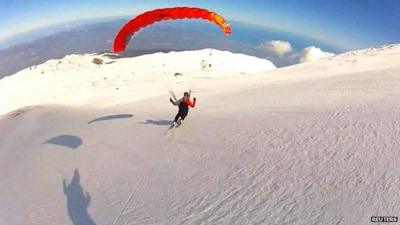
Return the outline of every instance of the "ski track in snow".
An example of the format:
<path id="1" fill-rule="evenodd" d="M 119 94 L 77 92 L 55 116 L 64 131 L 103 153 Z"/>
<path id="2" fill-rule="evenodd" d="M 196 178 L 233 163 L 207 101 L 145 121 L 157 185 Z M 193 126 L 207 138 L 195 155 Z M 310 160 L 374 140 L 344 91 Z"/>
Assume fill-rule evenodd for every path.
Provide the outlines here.
<path id="1" fill-rule="evenodd" d="M 101 101 L 115 100 L 115 104 L 98 107 L 87 96 L 88 105 L 69 105 L 69 97 L 56 96 L 64 105 L 45 101 L 41 104 L 16 108 L 19 98 L 1 110 L 5 112 L 0 118 L 0 169 L 3 180 L 0 184 L 0 225 L 37 225 L 41 224 L 80 225 L 85 221 L 93 221 L 96 225 L 175 224 L 368 224 L 372 215 L 397 215 L 400 210 L 399 175 L 400 117 L 398 113 L 400 94 L 399 45 L 347 53 L 318 61 L 246 76 L 231 73 L 215 79 L 212 71 L 207 72 L 213 81 L 184 78 L 170 82 L 167 78 L 159 84 L 151 82 L 156 75 L 137 80 L 123 75 L 113 80 L 87 82 L 95 88 L 101 86 L 109 91 L 123 85 L 139 87 L 139 91 L 132 89 L 115 96 L 107 97 Z M 168 104 L 168 89 L 185 90 L 189 85 L 199 102 L 180 127 L 169 130 L 167 122 L 175 116 L 176 108 Z M 60 66 L 66 63 L 76 70 L 83 66 L 73 60 L 79 56 L 71 56 L 60 63 L 52 62 L 37 67 L 44 71 L 70 71 Z M 146 87 L 161 87 L 160 91 L 146 92 L 127 100 L 129 93 L 139 94 L 140 81 L 149 82 Z M 81 140 L 82 144 L 74 149 L 62 137 Z M 66 89 L 77 90 L 87 85 L 76 82 Z M 45 142 L 54 137 L 62 140 L 55 144 Z M 71 190 L 63 192 L 63 180 Z M 87 123 L 100 118 L 108 118 L 95 123 Z M 90 197 L 87 206 L 84 200 L 87 193 Z M 12 77 L 0 83 L 12 83 Z M 117 62 L 106 66 L 116 66 Z"/>

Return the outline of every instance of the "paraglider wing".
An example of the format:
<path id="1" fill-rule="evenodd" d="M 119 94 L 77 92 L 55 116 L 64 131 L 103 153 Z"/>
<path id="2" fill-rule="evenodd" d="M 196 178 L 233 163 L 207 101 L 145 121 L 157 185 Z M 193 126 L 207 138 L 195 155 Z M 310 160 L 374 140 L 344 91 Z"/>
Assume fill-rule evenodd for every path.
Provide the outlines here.
<path id="1" fill-rule="evenodd" d="M 126 46 L 133 34 L 142 28 L 152 24 L 159 21 L 165 20 L 188 19 L 202 19 L 207 20 L 214 23 L 220 27 L 225 35 L 231 34 L 231 30 L 230 25 L 226 23 L 225 19 L 217 13 L 208 11 L 208 10 L 199 8 L 183 7 L 177 7 L 173 8 L 169 8 L 157 9 L 143 13 L 137 16 L 126 23 L 118 32 L 114 38 L 112 47 L 114 53 L 124 51 Z"/>

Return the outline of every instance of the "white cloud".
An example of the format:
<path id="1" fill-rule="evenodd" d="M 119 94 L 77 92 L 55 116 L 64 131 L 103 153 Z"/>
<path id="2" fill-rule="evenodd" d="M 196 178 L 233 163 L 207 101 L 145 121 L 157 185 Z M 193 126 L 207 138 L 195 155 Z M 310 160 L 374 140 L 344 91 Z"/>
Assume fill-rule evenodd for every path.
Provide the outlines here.
<path id="1" fill-rule="evenodd" d="M 326 52 L 315 46 L 310 46 L 303 49 L 302 50 L 293 48 L 290 42 L 279 40 L 270 40 L 260 44 L 258 47 L 264 51 L 268 54 L 268 58 L 276 65 L 281 66 L 291 65 L 306 62 L 313 61 L 332 56 L 336 55 L 330 52 Z"/>
<path id="2" fill-rule="evenodd" d="M 300 53 L 299 62 L 306 62 L 313 61 L 327 57 L 334 56 L 335 54 L 329 52 L 325 52 L 323 51 L 319 48 L 313 46 L 309 46 L 311 47 L 304 48 L 302 52 Z"/>
<path id="3" fill-rule="evenodd" d="M 274 40 L 263 43 L 260 47 L 263 49 L 265 49 L 272 52 L 281 57 L 288 53 L 292 52 L 292 47 L 290 43 L 285 41 L 277 40 Z"/>

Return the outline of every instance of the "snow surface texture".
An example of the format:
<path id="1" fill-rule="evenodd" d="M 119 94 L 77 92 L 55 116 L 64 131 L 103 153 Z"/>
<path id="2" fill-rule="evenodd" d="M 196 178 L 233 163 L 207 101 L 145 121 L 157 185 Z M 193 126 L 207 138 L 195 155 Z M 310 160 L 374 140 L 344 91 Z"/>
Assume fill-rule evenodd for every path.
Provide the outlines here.
<path id="1" fill-rule="evenodd" d="M 400 44 L 352 52 L 298 65 L 277 69 L 268 61 L 247 56 L 207 49 L 199 51 L 148 55 L 134 58 L 113 59 L 104 55 L 72 55 L 60 60 L 47 62 L 0 81 L 0 176 L 0 225 L 29 225 L 56 224 L 60 225 L 202 224 L 368 224 L 372 215 L 400 215 L 399 169 L 400 119 L 399 113 L 400 87 Z M 198 101 L 195 109 L 191 109 L 187 118 L 178 129 L 167 130 L 178 108 L 168 102 L 170 87 L 178 96 L 190 88 Z"/>

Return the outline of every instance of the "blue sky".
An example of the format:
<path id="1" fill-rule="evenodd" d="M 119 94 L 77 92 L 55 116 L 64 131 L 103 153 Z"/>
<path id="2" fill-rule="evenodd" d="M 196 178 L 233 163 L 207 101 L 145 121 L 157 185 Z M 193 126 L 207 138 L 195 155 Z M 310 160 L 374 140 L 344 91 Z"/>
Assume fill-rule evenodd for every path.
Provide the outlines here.
<path id="1" fill-rule="evenodd" d="M 0 0 L 0 40 L 15 34 L 58 23 L 91 18 L 131 15 L 158 7 L 183 6 L 195 6 L 207 8 L 218 12 L 230 20 L 234 20 L 264 27 L 276 29 L 314 39 L 324 42 L 345 50 L 356 49 L 391 43 L 400 43 L 400 1 L 396 0 L 335 0 L 331 1 L 323 0 L 284 0 L 280 1 L 270 0 L 258 0 L 236 1 L 221 0 L 217 1 L 205 0 L 200 1 L 188 0 L 173 0 L 169 1 L 153 0 L 144 1 L 122 0 L 55 0 Z"/>

